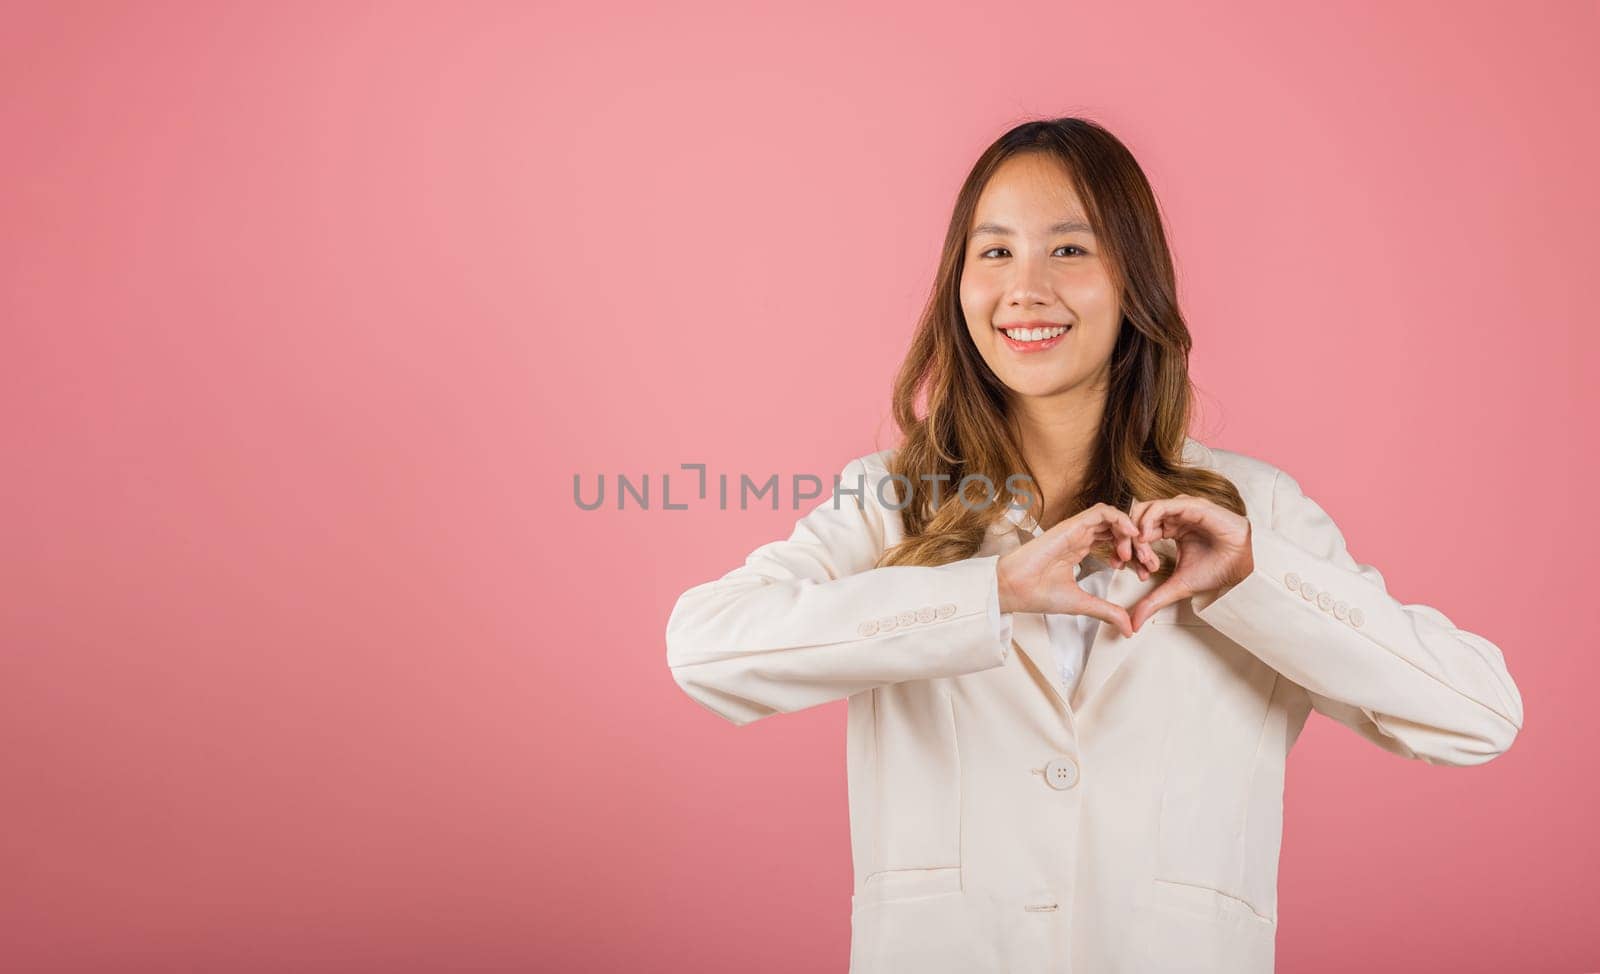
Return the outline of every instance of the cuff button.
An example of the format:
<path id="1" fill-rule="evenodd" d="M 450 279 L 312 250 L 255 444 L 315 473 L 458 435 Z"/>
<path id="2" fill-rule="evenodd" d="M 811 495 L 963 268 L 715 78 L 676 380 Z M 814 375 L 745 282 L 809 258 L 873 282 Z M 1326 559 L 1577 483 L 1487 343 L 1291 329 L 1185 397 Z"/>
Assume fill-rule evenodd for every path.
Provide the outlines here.
<path id="1" fill-rule="evenodd" d="M 1316 602 L 1319 608 L 1325 611 L 1329 609 L 1333 603 L 1333 597 L 1325 591 L 1318 594 L 1316 598 Z"/>
<path id="2" fill-rule="evenodd" d="M 1343 601 L 1335 601 L 1332 611 L 1337 619 L 1342 620 L 1347 619 L 1349 612 L 1349 608 L 1347 603 Z"/>
<path id="3" fill-rule="evenodd" d="M 1285 574 L 1284 579 L 1286 586 L 1291 590 L 1298 590 L 1301 583 L 1300 577 L 1296 572 L 1290 571 Z"/>
<path id="4" fill-rule="evenodd" d="M 864 637 L 876 634 L 878 630 L 878 623 L 874 620 L 868 620 L 860 623 L 858 627 L 858 633 Z"/>
<path id="5" fill-rule="evenodd" d="M 1364 623 L 1364 615 L 1359 608 L 1351 607 L 1349 611 L 1349 621 L 1352 626 L 1359 627 Z"/>
<path id="6" fill-rule="evenodd" d="M 1315 598 L 1316 594 L 1316 588 L 1308 581 L 1302 581 L 1300 587 L 1300 593 L 1303 598 L 1309 601 Z"/>
<path id="7" fill-rule="evenodd" d="M 928 623 L 933 621 L 935 617 L 935 611 L 933 607 L 928 606 L 917 609 L 916 618 L 919 623 Z"/>
<path id="8" fill-rule="evenodd" d="M 895 619 L 898 626 L 910 626 L 916 622 L 916 614 L 910 610 L 899 612 Z"/>
<path id="9" fill-rule="evenodd" d="M 937 607 L 936 612 L 937 618 L 944 619 L 948 618 L 954 615 L 956 608 L 955 604 L 951 603 L 946 603 Z"/>
<path id="10" fill-rule="evenodd" d="M 885 616 L 876 621 L 880 630 L 885 632 L 894 630 L 897 624 L 895 616 Z"/>

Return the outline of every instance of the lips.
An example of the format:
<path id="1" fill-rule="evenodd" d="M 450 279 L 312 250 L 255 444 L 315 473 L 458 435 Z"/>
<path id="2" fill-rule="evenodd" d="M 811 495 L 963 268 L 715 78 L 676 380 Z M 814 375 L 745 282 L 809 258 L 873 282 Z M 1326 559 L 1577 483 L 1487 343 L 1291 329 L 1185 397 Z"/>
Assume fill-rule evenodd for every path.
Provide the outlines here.
<path id="1" fill-rule="evenodd" d="M 1070 327 L 1070 323 L 1065 323 L 1040 320 L 1001 324 L 995 325 L 998 330 L 1028 329 L 1041 328 Z"/>
<path id="2" fill-rule="evenodd" d="M 1022 340 L 1014 339 L 1003 330 L 999 329 L 1003 343 L 1010 349 L 1020 354 L 1034 354 L 1049 350 L 1059 344 L 1072 333 L 1072 326 L 1053 323 L 1029 323 L 1009 326 L 1018 329 L 1025 328 L 1038 328 L 1067 329 L 1054 336 L 1038 340 Z"/>

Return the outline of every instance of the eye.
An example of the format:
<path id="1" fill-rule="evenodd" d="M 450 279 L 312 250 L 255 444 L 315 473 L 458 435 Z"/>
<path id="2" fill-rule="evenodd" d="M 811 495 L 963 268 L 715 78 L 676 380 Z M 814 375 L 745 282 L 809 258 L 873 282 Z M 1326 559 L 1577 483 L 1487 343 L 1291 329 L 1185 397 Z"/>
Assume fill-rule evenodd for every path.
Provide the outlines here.
<path id="1" fill-rule="evenodd" d="M 1076 245 L 1063 245 L 1055 249 L 1058 251 L 1065 250 L 1074 250 L 1078 252 L 1077 255 L 1087 255 L 1087 251 Z M 1005 247 L 995 247 L 980 253 L 979 257 L 987 257 L 991 254 L 998 252 L 1007 252 Z M 1067 256 L 1075 256 L 1073 255 L 1064 255 Z"/>

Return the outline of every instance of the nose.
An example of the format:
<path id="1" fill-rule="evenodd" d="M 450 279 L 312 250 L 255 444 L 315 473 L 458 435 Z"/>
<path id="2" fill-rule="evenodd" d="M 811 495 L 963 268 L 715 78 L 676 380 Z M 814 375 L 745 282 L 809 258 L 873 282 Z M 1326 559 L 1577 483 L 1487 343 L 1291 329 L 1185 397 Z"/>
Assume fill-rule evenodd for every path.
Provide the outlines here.
<path id="1" fill-rule="evenodd" d="M 1010 305 L 1020 307 L 1049 302 L 1051 297 L 1044 268 L 1033 261 L 1014 261 L 1013 266 L 1013 277 L 1007 288 L 1007 300 Z"/>

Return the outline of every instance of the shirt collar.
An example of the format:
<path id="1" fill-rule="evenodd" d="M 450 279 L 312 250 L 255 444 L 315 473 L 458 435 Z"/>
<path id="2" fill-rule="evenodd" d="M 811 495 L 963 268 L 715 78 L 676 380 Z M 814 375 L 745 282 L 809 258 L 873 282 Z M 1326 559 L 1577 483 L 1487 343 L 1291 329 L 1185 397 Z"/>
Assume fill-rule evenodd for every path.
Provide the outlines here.
<path id="1" fill-rule="evenodd" d="M 1039 528 L 1036 521 L 1026 508 L 1013 505 L 1008 505 L 1005 510 L 1005 516 L 1013 524 L 1033 536 L 1037 536 L 1042 533 Z"/>

